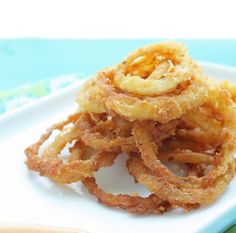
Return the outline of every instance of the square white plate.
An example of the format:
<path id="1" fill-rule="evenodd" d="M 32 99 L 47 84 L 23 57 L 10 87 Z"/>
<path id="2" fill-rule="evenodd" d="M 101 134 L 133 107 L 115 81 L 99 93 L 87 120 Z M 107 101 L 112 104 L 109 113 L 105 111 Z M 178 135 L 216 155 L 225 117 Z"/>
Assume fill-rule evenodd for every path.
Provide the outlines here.
<path id="1" fill-rule="evenodd" d="M 82 186 L 81 190 L 82 194 L 74 191 L 80 189 L 80 184 L 74 184 L 72 188 L 53 183 L 46 178 L 40 177 L 36 174 L 28 171 L 24 163 L 25 159 L 24 150 L 27 146 L 36 141 L 41 134 L 52 124 L 63 119 L 69 114 L 76 110 L 75 96 L 82 82 L 81 81 L 71 87 L 66 88 L 59 92 L 43 98 L 31 104 L 13 112 L 8 113 L 0 117 L 0 223 L 22 223 L 26 224 L 30 223 L 50 225 L 75 228 L 79 228 L 92 233 L 145 233 L 163 232 L 188 233 L 219 232 L 229 226 L 236 218 L 236 178 L 230 185 L 224 194 L 219 198 L 215 204 L 187 213 L 180 211 L 175 211 L 159 216 L 152 215 L 144 216 L 137 216 L 131 215 L 123 211 L 105 207 L 96 202 L 86 191 Z M 104 168 L 98 175 L 98 182 L 105 190 L 117 193 L 123 190 L 144 192 L 144 188 L 140 185 L 136 185 L 132 184 L 132 179 L 127 174 L 125 167 L 125 158 L 119 158 L 114 167 L 115 168 Z M 207 63 L 201 63 L 203 66 L 207 75 L 222 79 L 227 79 L 235 83 L 236 73 L 236 69 Z"/>

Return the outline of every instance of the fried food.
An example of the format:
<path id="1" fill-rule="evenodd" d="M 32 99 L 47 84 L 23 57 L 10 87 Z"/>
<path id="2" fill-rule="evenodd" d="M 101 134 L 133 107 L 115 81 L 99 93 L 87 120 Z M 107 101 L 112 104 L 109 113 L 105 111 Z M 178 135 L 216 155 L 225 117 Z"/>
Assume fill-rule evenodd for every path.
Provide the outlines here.
<path id="1" fill-rule="evenodd" d="M 131 121 L 138 120 L 152 120 L 164 123 L 180 117 L 190 109 L 200 106 L 204 102 L 207 92 L 206 84 L 204 80 L 204 76 L 202 71 L 198 65 L 191 60 L 186 51 L 188 51 L 180 44 L 171 42 L 167 42 L 162 44 L 152 45 L 139 49 L 131 54 L 120 64 L 111 68 L 100 72 L 91 80 L 86 83 L 79 93 L 77 100 L 83 111 L 99 113 L 106 112 L 115 113 Z M 167 67 L 167 69 L 164 68 L 164 63 Z"/>
<path id="2" fill-rule="evenodd" d="M 170 210 L 171 210 L 172 206 L 169 201 L 164 201 L 160 199 L 155 195 L 151 194 L 147 197 L 136 196 L 125 194 L 123 194 L 115 195 L 111 193 L 107 193 L 97 186 L 96 181 L 94 177 L 90 178 L 86 178 L 83 182 L 90 194 L 94 195 L 97 198 L 98 202 L 107 206 L 112 207 L 123 209 L 124 209 L 131 213 L 136 214 L 161 214 Z"/>
<path id="3" fill-rule="evenodd" d="M 52 126 L 38 141 L 25 150 L 28 168 L 56 182 L 66 184 L 81 181 L 91 194 L 102 204 L 109 207 L 124 209 L 133 214 L 161 214 L 172 209 L 179 207 L 187 211 L 215 202 L 219 196 L 224 193 L 234 176 L 235 172 L 235 161 L 233 154 L 236 149 L 236 106 L 235 102 L 236 90 L 234 86 L 228 82 L 218 82 L 213 79 L 206 78 L 200 67 L 191 59 L 186 48 L 181 44 L 173 42 L 165 42 L 159 44 L 149 45 L 134 51 L 124 60 L 118 64 L 100 71 L 85 83 L 79 92 L 77 98 L 81 111 L 69 116 L 68 119 Z M 127 168 L 134 181 L 145 186 L 152 193 L 147 197 L 142 197 L 138 195 L 119 194 L 115 195 L 102 190 L 96 183 L 95 172 L 102 168 L 113 165 L 116 158 L 124 152 L 128 153 Z M 63 159 L 62 152 L 68 147 L 67 157 Z"/>
<path id="4" fill-rule="evenodd" d="M 89 159 L 85 160 L 81 159 L 88 150 L 88 148 L 81 140 L 78 136 L 78 131 L 73 125 L 68 128 L 64 127 L 71 123 L 72 123 L 80 117 L 80 114 L 74 114 L 65 121 L 54 125 L 48 129 L 46 133 L 42 135 L 38 142 L 28 147 L 25 151 L 27 157 L 27 161 L 26 163 L 29 169 L 39 172 L 41 176 L 46 176 L 55 181 L 59 183 L 70 183 L 82 180 L 86 177 L 91 177 L 95 171 L 97 171 L 100 167 L 112 165 L 114 161 L 118 154 L 114 152 L 100 151 L 96 151 Z M 60 152 L 63 150 L 67 143 L 71 143 L 73 140 L 77 140 L 75 144 L 70 150 L 70 155 L 68 161 L 64 162 L 59 156 Z M 53 142 L 46 147 L 43 151 L 41 158 L 39 155 L 39 150 L 43 143 L 49 138 L 52 133 L 55 129 L 60 130 L 60 134 L 55 138 Z"/>
<path id="5" fill-rule="evenodd" d="M 115 85 L 119 88 L 125 91 L 135 94 L 143 96 L 155 96 L 162 95 L 167 93 L 172 92 L 183 82 L 191 78 L 198 75 L 195 71 L 190 58 L 188 57 L 186 48 L 185 48 L 180 44 L 172 42 L 166 42 L 159 44 L 146 46 L 135 51 L 126 58 L 122 63 L 118 65 L 116 73 L 114 79 Z"/>
<path id="6" fill-rule="evenodd" d="M 172 205 L 183 207 L 188 206 L 192 204 L 208 204 L 214 202 L 216 199 L 216 197 L 223 193 L 233 177 L 235 172 L 235 163 L 231 162 L 227 165 L 227 169 L 225 173 L 217 177 L 217 178 L 213 184 L 207 188 L 201 188 L 201 185 L 197 188 L 184 188 L 180 189 L 175 185 L 169 182 L 169 177 L 162 177 L 163 179 L 152 174 L 150 170 L 145 166 L 141 158 L 137 156 L 132 156 L 128 161 L 128 169 L 130 174 L 133 175 L 136 181 L 144 185 L 148 188 L 150 192 L 154 193 L 161 199 L 168 199 Z"/>
<path id="7" fill-rule="evenodd" d="M 92 117 L 87 113 L 82 113 L 81 117 L 76 123 L 76 127 L 79 129 L 78 132 L 82 140 L 88 145 L 96 150 L 100 150 L 100 149 L 108 151 L 119 151 L 117 152 L 126 151 L 130 148 L 134 150 L 136 149 L 135 144 L 134 138 L 131 134 L 133 124 L 118 118 L 105 116 L 105 119 L 97 119 L 93 120 Z M 94 114 L 91 116 L 96 116 L 99 117 L 99 115 Z"/>
<path id="8" fill-rule="evenodd" d="M 235 107 L 228 92 L 220 88 L 216 89 L 215 88 L 209 90 L 207 101 L 200 108 L 207 108 L 204 110 L 198 111 L 199 114 L 205 114 L 203 118 L 191 113 L 183 118 L 188 121 L 192 120 L 191 125 L 195 125 L 197 131 L 201 130 L 211 138 L 215 138 L 214 143 L 217 147 L 215 151 L 215 155 L 210 155 L 202 154 L 201 157 L 205 159 L 209 157 L 209 161 L 213 168 L 205 175 L 199 178 L 195 176 L 178 177 L 170 172 L 158 159 L 158 145 L 153 142 L 149 129 L 149 122 L 137 122 L 134 127 L 134 137 L 141 154 L 141 159 L 142 165 L 139 164 L 139 173 L 137 174 L 134 167 L 138 160 L 131 159 L 129 167 L 130 172 L 134 175 L 135 179 L 149 188 L 149 190 L 153 192 L 161 198 L 165 197 L 167 191 L 171 192 L 173 199 L 168 195 L 170 202 L 176 204 L 183 203 L 202 204 L 215 201 L 216 199 L 226 187 L 235 173 L 233 172 L 235 164 L 232 157 L 235 145 L 235 136 L 236 128 L 235 121 L 236 117 L 235 112 Z M 198 137 L 198 144 L 210 143 L 204 138 Z M 141 174 L 140 170 L 145 171 L 145 179 L 140 178 Z M 167 190 L 163 188 L 157 192 L 156 187 L 167 187 Z M 206 114 L 209 118 L 209 112 L 211 113 L 210 117 L 213 117 L 206 121 Z M 144 165 L 150 170 L 150 174 L 146 172 Z M 199 154 L 195 154 L 194 156 L 197 162 Z M 211 111 L 206 111 L 209 107 Z M 151 179 L 156 179 L 152 183 Z M 214 184 L 214 189 L 212 189 L 212 184 Z M 172 154 L 173 160 L 174 158 L 174 154 Z M 178 129 L 183 131 L 185 129 Z"/>

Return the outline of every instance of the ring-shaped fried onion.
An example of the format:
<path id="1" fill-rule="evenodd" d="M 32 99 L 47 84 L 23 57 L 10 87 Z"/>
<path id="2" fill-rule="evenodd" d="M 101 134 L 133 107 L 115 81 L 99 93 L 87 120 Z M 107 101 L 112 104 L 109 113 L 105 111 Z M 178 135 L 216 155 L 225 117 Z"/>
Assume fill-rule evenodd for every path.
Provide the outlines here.
<path id="1" fill-rule="evenodd" d="M 132 196 L 127 194 L 121 194 L 115 195 L 111 193 L 107 193 L 97 186 L 96 181 L 94 177 L 90 178 L 86 178 L 83 182 L 90 194 L 94 195 L 98 201 L 99 202 L 105 205 L 110 207 L 114 207 L 127 210 L 129 212 L 135 214 L 148 214 L 152 213 L 157 214 L 161 214 L 165 212 L 170 210 L 172 208 L 171 204 L 167 201 L 163 201 L 159 199 L 156 195 L 152 194 L 147 197 L 136 196 Z"/>
<path id="2" fill-rule="evenodd" d="M 110 136 L 114 136 L 115 137 L 110 137 L 106 135 L 103 135 L 98 129 L 98 125 L 94 123 L 89 114 L 83 112 L 81 116 L 76 123 L 76 127 L 78 128 L 78 132 L 81 138 L 86 144 L 90 146 L 96 150 L 115 151 L 116 151 L 120 152 L 125 150 L 125 148 L 131 148 L 131 150 L 136 150 L 135 142 L 133 137 L 131 134 L 132 124 L 131 123 L 130 134 L 126 137 L 117 135 L 115 132 Z M 102 125 L 106 124 L 107 120 L 100 125 L 100 128 L 106 128 Z M 109 120 L 108 121 L 113 121 L 111 120 L 113 119 Z"/>
<path id="3" fill-rule="evenodd" d="M 218 82 L 213 79 L 205 77 L 200 67 L 191 59 L 185 46 L 171 41 L 159 44 L 149 45 L 134 51 L 121 63 L 101 71 L 83 85 L 78 94 L 77 99 L 82 111 L 70 116 L 66 120 L 54 125 L 43 134 L 38 141 L 25 150 L 28 168 L 48 177 L 54 181 L 67 184 L 73 182 L 82 181 L 90 193 L 96 197 L 99 202 L 107 206 L 123 209 L 135 214 L 160 214 L 171 209 L 178 207 L 188 210 L 213 202 L 224 192 L 234 176 L 235 170 L 235 160 L 232 155 L 236 150 L 236 87 L 228 82 Z M 147 197 L 142 197 L 137 194 L 121 194 L 115 195 L 101 189 L 96 183 L 94 173 L 102 167 L 111 166 L 118 155 L 123 152 L 128 153 L 127 168 L 134 181 L 144 185 L 152 193 Z"/>
<path id="4" fill-rule="evenodd" d="M 189 80 L 187 82 L 187 87 L 184 89 L 180 89 L 178 94 L 171 94 L 158 96 L 154 97 L 150 96 L 142 96 L 133 95 L 116 88 L 112 80 L 114 77 L 114 69 L 108 69 L 98 73 L 93 79 L 88 81 L 81 89 L 78 94 L 77 101 L 84 112 L 101 113 L 106 112 L 111 113 L 115 113 L 131 121 L 138 120 L 154 120 L 161 123 L 165 123 L 171 120 L 179 118 L 189 110 L 202 104 L 205 100 L 207 89 L 206 84 L 201 79 Z"/>
<path id="5" fill-rule="evenodd" d="M 182 195 L 188 197 L 191 190 L 197 190 L 199 191 L 211 186 L 222 174 L 225 174 L 231 165 L 232 161 L 232 154 L 234 150 L 235 146 L 234 144 L 235 140 L 235 129 L 236 129 L 234 117 L 236 116 L 235 109 L 227 91 L 220 89 L 216 90 L 214 89 L 209 93 L 209 97 L 206 103 L 211 105 L 212 108 L 221 115 L 222 123 L 223 127 L 221 135 L 219 135 L 219 139 L 222 144 L 220 149 L 215 156 L 212 170 L 204 176 L 199 178 L 194 176 L 183 177 L 179 177 L 175 175 L 157 159 L 158 157 L 158 149 L 157 145 L 153 142 L 152 137 L 148 129 L 148 123 L 144 122 L 139 122 L 134 125 L 133 131 L 136 143 L 140 151 L 144 163 L 161 182 L 163 182 L 162 186 L 166 185 L 166 181 L 168 183 L 168 187 L 174 191 L 180 190 L 182 193 Z M 217 191 L 215 195 L 219 195 L 221 193 Z"/>
<path id="6" fill-rule="evenodd" d="M 175 204 L 182 207 L 186 204 L 208 204 L 214 202 L 218 196 L 219 196 L 223 193 L 234 176 L 235 168 L 235 163 L 232 159 L 227 166 L 226 172 L 217 177 L 212 185 L 206 188 L 187 188 L 183 187 L 181 188 L 169 182 L 169 177 L 158 177 L 152 174 L 150 170 L 145 166 L 140 156 L 131 156 L 127 163 L 128 171 L 134 178 L 139 183 L 144 185 L 148 188 L 150 192 L 155 193 L 160 199 L 168 197 L 168 201 L 174 205 Z"/>
<path id="7" fill-rule="evenodd" d="M 80 116 L 80 114 L 76 114 L 71 116 L 65 121 L 54 125 L 48 129 L 46 133 L 42 135 L 39 141 L 27 148 L 25 151 L 27 157 L 27 161 L 26 163 L 29 169 L 39 172 L 41 176 L 46 176 L 55 181 L 61 183 L 70 183 L 82 180 L 87 177 L 91 177 L 95 171 L 97 171 L 100 167 L 112 165 L 115 158 L 117 157 L 118 153 L 112 152 L 97 151 L 92 155 L 90 159 L 86 160 L 81 160 L 78 155 L 78 159 L 70 159 L 66 162 L 59 158 L 58 156 L 60 152 L 66 145 L 74 140 L 81 140 L 78 136 L 78 130 L 72 125 L 69 130 L 64 128 L 69 124 L 74 123 Z M 39 150 L 41 146 L 50 136 L 54 130 L 60 130 L 60 133 L 51 144 L 46 147 L 46 151 L 43 151 L 41 158 L 39 155 Z M 78 145 L 82 147 L 86 147 L 82 140 Z M 87 148 L 82 148 L 81 154 L 86 149 Z M 73 157 L 76 156 L 72 153 Z M 77 151 L 79 155 L 79 151 L 77 150 Z"/>
<path id="8" fill-rule="evenodd" d="M 115 85 L 122 90 L 139 95 L 149 96 L 153 96 L 162 95 L 170 92 L 176 89 L 178 84 L 191 78 L 195 75 L 194 71 L 196 68 L 195 64 L 192 70 L 192 61 L 187 53 L 187 49 L 181 44 L 173 42 L 165 42 L 159 44 L 149 45 L 136 50 L 131 54 L 121 63 L 117 66 L 115 75 L 114 80 Z"/>
<path id="9" fill-rule="evenodd" d="M 100 119 L 99 123 L 93 121 L 92 116 L 100 116 L 95 114 L 82 113 L 81 116 L 75 124 L 78 129 L 78 134 L 85 144 L 97 150 L 113 151 L 122 152 L 133 152 L 137 151 L 137 149 L 134 138 L 132 134 L 133 123 L 119 118 L 117 119 L 110 117 L 110 119 L 105 119 L 104 121 Z M 151 131 L 153 132 L 155 142 L 158 143 L 166 138 L 170 137 L 175 131 L 175 128 L 178 122 L 177 120 L 173 120 L 163 125 L 157 123 L 152 125 Z M 106 129 L 106 132 L 102 132 L 102 131 Z"/>

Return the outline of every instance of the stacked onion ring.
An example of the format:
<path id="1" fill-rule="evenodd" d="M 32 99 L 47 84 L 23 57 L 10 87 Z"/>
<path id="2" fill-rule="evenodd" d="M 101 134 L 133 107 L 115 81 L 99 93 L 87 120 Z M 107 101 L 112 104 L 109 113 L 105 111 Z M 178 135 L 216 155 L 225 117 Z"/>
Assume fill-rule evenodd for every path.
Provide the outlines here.
<path id="1" fill-rule="evenodd" d="M 79 92 L 77 100 L 82 110 L 72 115 L 66 120 L 51 127 L 37 142 L 26 149 L 27 163 L 28 168 L 48 177 L 54 181 L 65 184 L 80 181 L 87 187 L 88 191 L 96 197 L 99 202 L 107 206 L 125 209 L 131 213 L 142 214 L 152 213 L 159 214 L 174 208 L 179 207 L 188 210 L 214 202 L 226 189 L 234 176 L 235 168 L 235 162 L 233 156 L 235 150 L 236 128 L 235 87 L 228 82 L 218 83 L 205 77 L 200 67 L 189 57 L 187 49 L 181 44 L 173 42 L 166 42 L 158 44 L 149 45 L 135 51 L 119 64 L 101 71 L 85 83 Z M 128 153 L 127 167 L 129 174 L 134 177 L 134 181 L 143 184 L 152 193 L 147 197 L 124 194 L 115 195 L 103 191 L 96 183 L 94 175 L 100 168 L 112 165 L 116 158 L 122 153 Z M 180 176 L 172 172 L 167 164 L 177 163 L 186 170 L 184 176 Z M 51 138 L 54 131 L 60 131 L 49 144 L 40 152 L 42 145 Z M 69 156 L 61 159 L 61 152 L 69 146 Z"/>

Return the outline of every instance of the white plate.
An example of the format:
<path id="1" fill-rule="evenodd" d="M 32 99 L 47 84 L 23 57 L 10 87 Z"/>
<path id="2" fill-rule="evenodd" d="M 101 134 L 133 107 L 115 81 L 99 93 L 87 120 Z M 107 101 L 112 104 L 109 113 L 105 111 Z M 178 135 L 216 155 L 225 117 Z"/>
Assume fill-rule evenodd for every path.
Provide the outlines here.
<path id="1" fill-rule="evenodd" d="M 10 113 L 3 115 L 0 119 L 0 182 L 1 186 L 0 193 L 0 223 L 32 223 L 84 229 L 91 233 L 144 233 L 164 232 L 187 233 L 218 232 L 228 226 L 235 220 L 236 206 L 236 180 L 234 180 L 224 194 L 219 198 L 215 204 L 187 213 L 180 211 L 175 211 L 159 216 L 150 215 L 146 216 L 137 216 L 131 215 L 123 211 L 105 207 L 96 202 L 82 187 L 83 194 L 78 193 L 70 188 L 50 182 L 47 178 L 41 177 L 34 173 L 28 171 L 24 164 L 25 158 L 24 151 L 25 147 L 34 142 L 45 129 L 53 123 L 59 121 L 77 108 L 75 101 L 76 92 L 81 84 L 79 81 L 77 85 L 64 89 L 60 92 L 41 99 L 32 104 Z M 144 192 L 144 188 L 140 185 L 134 185 L 131 178 L 127 174 L 126 170 L 124 166 L 125 158 L 119 158 L 114 167 L 115 168 L 106 168 L 99 172 L 98 179 L 100 185 L 107 190 L 117 193 L 123 190 Z M 207 75 L 234 81 L 236 76 L 236 69 L 207 63 L 202 63 Z M 79 189 L 80 185 L 76 183 L 72 188 Z"/>

